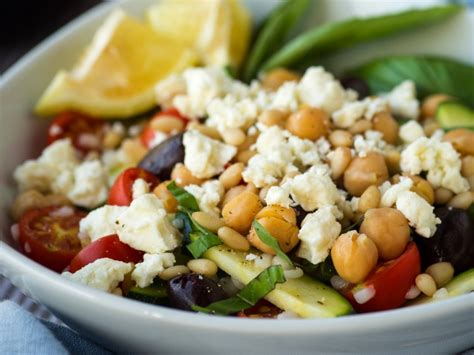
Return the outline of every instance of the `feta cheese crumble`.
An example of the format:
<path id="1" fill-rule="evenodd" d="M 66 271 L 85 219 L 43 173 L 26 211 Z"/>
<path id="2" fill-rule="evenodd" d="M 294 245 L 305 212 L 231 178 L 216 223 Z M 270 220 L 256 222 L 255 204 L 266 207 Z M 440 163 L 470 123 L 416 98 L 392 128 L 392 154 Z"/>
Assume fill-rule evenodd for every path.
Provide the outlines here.
<path id="1" fill-rule="evenodd" d="M 80 220 L 79 226 L 80 234 L 81 235 L 87 236 L 93 241 L 108 235 L 116 234 L 117 228 L 116 222 L 121 214 L 127 210 L 127 207 L 119 206 L 106 205 L 88 213 L 86 217 Z"/>
<path id="2" fill-rule="evenodd" d="M 437 218 L 433 211 L 434 207 L 429 204 L 426 200 L 415 193 L 410 191 L 403 191 L 398 197 L 396 203 L 397 208 L 407 219 L 410 225 L 415 229 L 418 234 L 426 238 L 432 237 L 436 231 L 436 225 L 441 223 L 441 219 Z"/>
<path id="3" fill-rule="evenodd" d="M 74 273 L 67 272 L 63 272 L 62 276 L 72 280 L 106 292 L 112 292 L 118 285 L 118 284 L 124 280 L 124 276 L 132 270 L 133 263 L 126 263 L 108 258 L 100 258 L 82 268 Z"/>
<path id="4" fill-rule="evenodd" d="M 366 157 L 369 152 L 374 152 L 383 153 L 389 145 L 384 141 L 382 133 L 378 131 L 372 130 L 368 130 L 364 132 L 364 135 L 357 135 L 354 137 L 354 141 L 353 145 L 355 150 L 359 157 Z"/>
<path id="5" fill-rule="evenodd" d="M 136 264 L 134 269 L 131 275 L 132 280 L 134 280 L 139 287 L 143 288 L 147 287 L 152 283 L 156 276 L 164 270 L 169 267 L 173 266 L 175 262 L 175 256 L 171 253 L 164 253 L 160 254 L 145 254 L 143 258 L 143 262 Z"/>
<path id="6" fill-rule="evenodd" d="M 172 225 L 167 217 L 167 213 L 160 199 L 153 194 L 145 194 L 132 201 L 131 205 L 117 218 L 117 233 L 120 240 L 135 249 L 150 253 L 158 254 L 175 249 L 180 243 L 179 233 Z"/>
<path id="7" fill-rule="evenodd" d="M 210 138 L 193 129 L 185 133 L 183 139 L 183 144 L 185 148 L 185 153 L 184 164 L 191 172 L 195 176 L 199 178 L 209 178 L 216 175 L 224 170 L 224 165 L 230 161 L 234 157 L 237 152 L 237 148 L 233 146 L 225 144 Z"/>
<path id="8" fill-rule="evenodd" d="M 390 106 L 391 110 L 394 114 L 399 116 L 416 120 L 418 119 L 420 109 L 420 105 L 416 97 L 416 89 L 415 85 L 413 81 L 408 80 L 403 82 L 399 85 L 394 88 L 390 93 L 386 94 L 386 98 Z"/>
<path id="9" fill-rule="evenodd" d="M 419 138 L 425 136 L 425 134 L 423 128 L 417 121 L 411 120 L 401 126 L 399 131 L 399 135 L 402 140 L 406 145 L 415 141 Z"/>
<path id="10" fill-rule="evenodd" d="M 323 261 L 328 257 L 330 250 L 341 231 L 341 226 L 337 219 L 342 217 L 342 213 L 334 206 L 324 206 L 317 210 L 316 212 L 308 214 L 303 221 L 301 229 L 297 237 L 302 241 L 297 252 L 297 256 L 305 259 L 314 264 L 317 264 Z"/>
<path id="11" fill-rule="evenodd" d="M 184 189 L 193 195 L 196 199 L 198 203 L 200 210 L 215 215 L 219 215 L 220 211 L 218 205 L 224 195 L 225 190 L 223 184 L 218 180 L 210 180 L 200 185 L 202 186 L 192 184 L 184 187 Z"/>
<path id="12" fill-rule="evenodd" d="M 140 196 L 146 194 L 150 192 L 150 188 L 149 184 L 143 179 L 139 178 L 133 182 L 132 189 L 132 199 L 136 199 Z"/>

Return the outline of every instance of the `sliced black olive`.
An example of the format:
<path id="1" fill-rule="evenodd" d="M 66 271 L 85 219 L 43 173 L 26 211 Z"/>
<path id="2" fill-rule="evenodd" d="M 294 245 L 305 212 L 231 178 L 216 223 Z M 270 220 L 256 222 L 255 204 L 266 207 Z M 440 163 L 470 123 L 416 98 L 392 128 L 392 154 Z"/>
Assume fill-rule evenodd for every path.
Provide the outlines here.
<path id="1" fill-rule="evenodd" d="M 340 81 L 342 86 L 346 89 L 351 89 L 357 92 L 358 94 L 358 99 L 362 99 L 370 95 L 370 91 L 369 87 L 365 81 L 356 77 L 351 76 L 347 76 L 340 79 Z"/>
<path id="2" fill-rule="evenodd" d="M 457 274 L 474 267 L 474 218 L 466 211 L 462 209 L 446 207 L 435 208 L 435 214 L 441 219 L 442 223 L 438 225 L 436 233 L 430 238 L 425 238 L 418 236 L 414 237 L 417 244 L 424 268 L 434 263 L 443 261 L 450 262 L 453 266 Z"/>
<path id="3" fill-rule="evenodd" d="M 162 180 L 168 180 L 170 177 L 172 169 L 176 164 L 184 161 L 184 147 L 182 142 L 183 134 L 181 133 L 173 136 L 164 141 L 149 151 L 147 154 L 138 165 L 140 167 L 152 173 Z"/>
<path id="4" fill-rule="evenodd" d="M 167 291 L 170 301 L 170 305 L 175 308 L 186 310 L 191 310 L 191 306 L 194 305 L 205 307 L 214 302 L 229 298 L 223 289 L 223 288 L 214 281 L 204 276 L 192 273 L 177 276 L 170 280 L 167 286 Z"/>

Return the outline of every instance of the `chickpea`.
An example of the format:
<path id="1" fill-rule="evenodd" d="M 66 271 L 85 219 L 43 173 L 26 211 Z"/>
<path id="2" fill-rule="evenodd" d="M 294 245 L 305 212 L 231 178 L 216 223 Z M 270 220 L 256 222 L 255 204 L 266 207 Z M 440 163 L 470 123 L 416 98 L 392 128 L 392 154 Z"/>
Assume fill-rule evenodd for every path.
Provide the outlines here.
<path id="1" fill-rule="evenodd" d="M 197 185 L 201 185 L 203 182 L 203 180 L 196 177 L 192 175 L 192 174 L 189 170 L 184 164 L 180 163 L 176 164 L 171 173 L 171 179 L 175 181 L 178 186 L 182 187 L 193 184 Z"/>
<path id="2" fill-rule="evenodd" d="M 223 199 L 221 203 L 221 206 L 224 206 L 229 202 L 235 197 L 247 189 L 246 188 L 244 185 L 239 185 L 229 189 L 225 194 Z"/>
<path id="3" fill-rule="evenodd" d="M 443 102 L 448 100 L 452 98 L 447 95 L 443 94 L 434 94 L 425 98 L 422 103 L 421 108 L 421 114 L 422 118 L 431 118 L 435 117 L 438 106 Z"/>
<path id="4" fill-rule="evenodd" d="M 364 234 L 360 234 L 355 231 L 350 231 L 339 236 L 331 250 L 331 258 L 338 274 L 344 279 L 352 283 L 357 283 L 363 281 L 374 268 L 376 266 L 378 258 L 378 253 L 377 248 L 374 242 Z"/>
<path id="5" fill-rule="evenodd" d="M 299 81 L 301 76 L 297 73 L 283 68 L 276 68 L 264 74 L 261 80 L 262 86 L 266 89 L 272 91 L 276 91 L 280 86 L 286 82 L 291 81 Z"/>
<path id="6" fill-rule="evenodd" d="M 171 192 L 167 189 L 167 185 L 171 182 L 169 181 L 165 181 L 156 186 L 153 192 L 162 202 L 166 211 L 169 213 L 173 213 L 177 212 L 178 206 L 178 202 Z"/>
<path id="7" fill-rule="evenodd" d="M 468 155 L 464 157 L 463 156 L 462 163 L 461 172 L 464 177 L 467 177 L 474 176 L 474 155 Z"/>
<path id="8" fill-rule="evenodd" d="M 414 192 L 425 199 L 430 205 L 434 205 L 435 197 L 434 190 L 429 182 L 421 177 L 416 175 L 410 175 L 410 179 L 413 181 L 413 185 L 411 189 Z"/>
<path id="9" fill-rule="evenodd" d="M 285 112 L 280 110 L 274 109 L 269 109 L 271 110 L 266 110 L 261 113 L 258 118 L 258 121 L 268 126 L 279 125 L 283 125 L 289 114 Z"/>
<path id="10" fill-rule="evenodd" d="M 329 116 L 323 111 L 319 109 L 306 107 L 301 109 L 289 116 L 288 120 L 286 122 L 286 129 L 298 137 L 306 139 L 315 140 L 328 134 L 329 120 Z"/>
<path id="11" fill-rule="evenodd" d="M 353 137 L 351 133 L 345 130 L 333 130 L 329 135 L 328 139 L 332 146 L 337 147 L 351 147 L 353 143 Z"/>
<path id="12" fill-rule="evenodd" d="M 388 170 L 383 155 L 373 152 L 364 157 L 354 157 L 344 173 L 344 186 L 349 193 L 354 196 L 360 196 L 370 185 L 379 185 L 388 179 Z"/>
<path id="13" fill-rule="evenodd" d="M 399 130 L 399 126 L 398 122 L 394 119 L 390 113 L 386 112 L 380 112 L 374 116 L 373 121 L 373 129 L 382 133 L 384 140 L 390 144 L 396 144 L 398 138 Z"/>
<path id="14" fill-rule="evenodd" d="M 442 205 L 447 203 L 453 196 L 454 195 L 452 191 L 448 189 L 441 187 L 435 190 L 435 200 L 436 204 Z"/>
<path id="15" fill-rule="evenodd" d="M 243 234 L 247 233 L 250 228 L 254 218 L 258 212 L 262 209 L 262 205 L 257 194 L 249 191 L 243 191 L 223 206 L 222 214 L 225 224 L 230 227 Z"/>
<path id="16" fill-rule="evenodd" d="M 385 151 L 384 157 L 386 164 L 390 174 L 395 174 L 400 172 L 400 163 L 401 157 L 400 153 L 396 150 L 390 150 L 386 152 Z"/>
<path id="17" fill-rule="evenodd" d="M 447 133 L 443 136 L 443 140 L 451 143 L 458 152 L 462 155 L 474 155 L 474 131 L 466 129 L 456 129 Z"/>
<path id="18" fill-rule="evenodd" d="M 377 208 L 380 204 L 381 196 L 379 189 L 374 185 L 370 185 L 364 192 L 361 196 L 359 202 L 358 206 L 358 210 L 363 213 L 364 213 L 371 209 Z"/>
<path id="19" fill-rule="evenodd" d="M 427 118 L 423 123 L 423 129 L 426 136 L 431 137 L 435 131 L 436 131 L 441 128 L 440 127 L 439 123 L 433 118 Z"/>
<path id="20" fill-rule="evenodd" d="M 296 225 L 296 212 L 291 208 L 287 208 L 279 206 L 267 206 L 260 211 L 255 217 L 260 224 L 275 238 L 278 240 L 280 247 L 284 252 L 288 252 L 294 248 L 298 243 L 298 228 Z M 248 237 L 250 243 L 256 248 L 268 254 L 275 255 L 275 253 L 273 249 L 261 241 L 253 227 Z"/>
<path id="21" fill-rule="evenodd" d="M 362 119 L 358 121 L 353 125 L 349 128 L 349 132 L 355 135 L 356 134 L 361 134 L 368 130 L 372 129 L 372 122 L 366 119 Z"/>
<path id="22" fill-rule="evenodd" d="M 396 258 L 402 254 L 405 249 L 410 237 L 410 230 L 408 222 L 401 212 L 392 208 L 382 207 L 384 208 L 379 208 L 371 209 L 366 212 L 360 228 L 360 232 L 365 234 L 374 242 L 377 247 L 379 256 L 384 260 L 390 260 Z"/>

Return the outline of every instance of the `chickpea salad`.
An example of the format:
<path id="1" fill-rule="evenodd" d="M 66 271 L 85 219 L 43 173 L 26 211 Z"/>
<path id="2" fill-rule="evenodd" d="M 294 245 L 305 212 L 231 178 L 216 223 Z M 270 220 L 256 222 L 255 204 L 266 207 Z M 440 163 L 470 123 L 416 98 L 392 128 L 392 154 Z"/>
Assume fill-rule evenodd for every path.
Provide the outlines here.
<path id="1" fill-rule="evenodd" d="M 252 318 L 320 318 L 386 310 L 440 300 L 474 291 L 474 67 L 450 59 L 424 56 L 383 57 L 338 74 L 318 64 L 319 57 L 347 47 L 450 17 L 463 10 L 461 6 L 451 5 L 370 18 L 322 24 L 293 37 L 288 36 L 311 2 L 300 0 L 283 3 L 271 13 L 252 40 L 251 16 L 239 1 L 203 2 L 199 5 L 168 0 L 150 8 L 145 25 L 119 10 L 108 17 L 73 70 L 59 72 L 35 107 L 38 115 L 53 116 L 47 132 L 47 145 L 37 159 L 27 160 L 12 173 L 19 191 L 12 205 L 12 235 L 25 255 L 71 280 L 122 297 L 187 311 Z M 225 17 L 210 21 L 206 14 L 217 6 L 226 6 Z M 185 20 L 192 12 L 203 13 L 202 19 L 191 25 Z"/>

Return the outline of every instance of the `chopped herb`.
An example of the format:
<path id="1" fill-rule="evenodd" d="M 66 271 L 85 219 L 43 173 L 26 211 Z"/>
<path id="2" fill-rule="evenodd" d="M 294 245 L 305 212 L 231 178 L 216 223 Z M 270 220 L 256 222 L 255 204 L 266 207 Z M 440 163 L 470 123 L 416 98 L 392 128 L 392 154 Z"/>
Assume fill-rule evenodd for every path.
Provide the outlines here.
<path id="1" fill-rule="evenodd" d="M 276 238 L 271 235 L 256 219 L 253 223 L 253 227 L 255 230 L 257 235 L 262 242 L 273 249 L 278 257 L 290 266 L 292 267 L 294 266 L 290 258 L 282 251 Z"/>
<path id="2" fill-rule="evenodd" d="M 207 231 L 206 233 L 198 232 L 192 232 L 190 235 L 191 243 L 187 245 L 187 249 L 190 251 L 194 258 L 198 258 L 210 248 L 222 244 L 222 242 L 216 235 L 211 232 Z"/>
<path id="3" fill-rule="evenodd" d="M 199 211 L 199 206 L 197 202 L 195 197 L 184 189 L 176 185 L 177 184 L 173 181 L 167 185 L 167 188 L 173 195 L 177 200 L 181 208 L 187 211 L 196 212 L 194 211 Z"/>
<path id="4" fill-rule="evenodd" d="M 241 290 L 233 297 L 220 301 L 212 303 L 206 307 L 202 307 L 194 305 L 192 307 L 193 311 L 208 313 L 214 313 L 224 315 L 235 313 L 253 306 L 275 288 L 276 284 L 285 282 L 286 280 L 283 269 L 279 264 L 268 268 L 261 272 L 257 277 L 252 280 Z"/>

